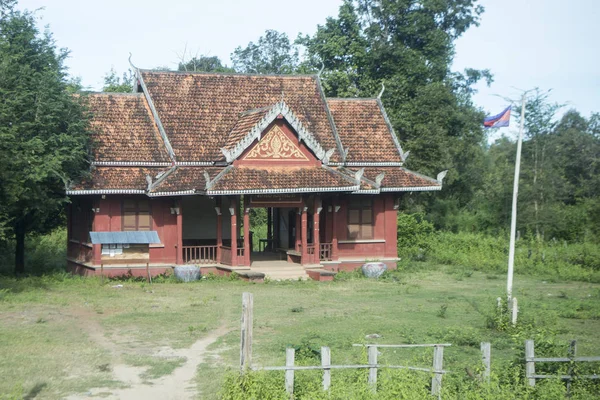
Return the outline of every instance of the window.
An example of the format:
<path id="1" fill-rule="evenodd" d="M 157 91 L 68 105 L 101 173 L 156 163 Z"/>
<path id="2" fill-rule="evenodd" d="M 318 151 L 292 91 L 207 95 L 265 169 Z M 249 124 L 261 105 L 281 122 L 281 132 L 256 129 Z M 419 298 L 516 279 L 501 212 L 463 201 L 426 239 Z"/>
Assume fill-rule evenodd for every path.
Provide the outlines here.
<path id="1" fill-rule="evenodd" d="M 357 197 L 359 198 L 352 198 L 348 204 L 348 239 L 373 239 L 373 202 L 372 198 Z"/>
<path id="2" fill-rule="evenodd" d="M 149 199 L 126 199 L 123 201 L 122 226 L 122 231 L 146 231 L 151 230 L 152 224 Z"/>

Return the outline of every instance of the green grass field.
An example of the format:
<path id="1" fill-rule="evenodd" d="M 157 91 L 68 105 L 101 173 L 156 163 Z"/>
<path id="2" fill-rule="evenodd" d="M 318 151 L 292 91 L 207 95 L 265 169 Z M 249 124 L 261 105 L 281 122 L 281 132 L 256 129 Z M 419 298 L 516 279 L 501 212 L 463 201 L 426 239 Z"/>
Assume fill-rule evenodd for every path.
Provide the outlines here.
<path id="1" fill-rule="evenodd" d="M 253 292 L 255 306 L 253 363 L 257 365 L 284 365 L 285 346 L 296 346 L 309 356 L 323 345 L 331 347 L 333 364 L 358 360 L 364 355 L 351 344 L 365 342 L 365 335 L 377 333 L 382 336 L 376 343 L 453 343 L 445 352 L 444 367 L 463 375 L 466 367 L 476 372 L 480 361 L 479 342 L 492 342 L 492 373 L 521 355 L 524 340 L 529 335 L 543 343 L 552 343 L 551 351 L 566 354 L 567 339 L 577 339 L 579 355 L 600 355 L 600 285 L 580 282 L 548 282 L 536 277 L 516 275 L 515 293 L 520 305 L 524 329 L 501 331 L 487 327 L 498 297 L 504 295 L 505 277 L 477 272 L 453 273 L 440 267 L 421 264 L 406 272 L 398 271 L 379 281 L 369 280 L 350 274 L 335 282 L 274 282 L 259 284 L 217 279 L 188 284 L 168 282 L 150 284 L 130 281 L 102 283 L 96 278 L 79 279 L 64 275 L 24 279 L 0 278 L 0 387 L 5 398 L 18 397 L 57 399 L 101 387 L 108 391 L 130 385 L 116 374 L 118 364 L 139 368 L 141 382 L 168 376 L 185 361 L 180 353 L 219 328 L 222 333 L 209 348 L 196 373 L 197 398 L 216 398 L 227 368 L 237 368 L 239 360 L 239 325 L 242 291 Z M 405 365 L 430 366 L 430 350 L 383 351 L 382 362 L 401 362 Z"/>

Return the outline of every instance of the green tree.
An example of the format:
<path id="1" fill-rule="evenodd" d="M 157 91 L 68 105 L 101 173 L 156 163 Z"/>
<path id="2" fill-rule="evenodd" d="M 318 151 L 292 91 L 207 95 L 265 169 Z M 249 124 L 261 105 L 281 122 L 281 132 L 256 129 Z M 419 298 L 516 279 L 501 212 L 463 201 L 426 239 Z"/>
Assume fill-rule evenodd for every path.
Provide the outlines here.
<path id="1" fill-rule="evenodd" d="M 235 72 L 233 68 L 228 67 L 222 63 L 222 61 L 216 56 L 206 56 L 202 55 L 200 56 L 194 57 L 187 61 L 183 62 L 179 62 L 178 67 L 179 71 L 206 72 Z"/>
<path id="2" fill-rule="evenodd" d="M 274 30 L 267 30 L 264 36 L 260 37 L 257 43 L 251 42 L 244 48 L 238 46 L 231 55 L 234 69 L 238 72 L 243 73 L 274 74 L 289 74 L 295 72 L 299 64 L 299 53 L 297 48 L 290 41 L 287 35 Z"/>
<path id="3" fill-rule="evenodd" d="M 427 201 L 431 210 L 434 202 L 446 202 L 440 211 L 457 210 L 467 206 L 483 183 L 481 170 L 484 166 L 485 135 L 482 126 L 483 113 L 472 104 L 471 96 L 474 92 L 473 85 L 481 79 L 492 82 L 490 71 L 469 69 L 461 73 L 451 72 L 451 65 L 454 54 L 454 41 L 471 26 L 477 25 L 483 9 L 475 0 L 345 0 L 341 7 L 337 18 L 328 18 L 324 26 L 319 26 L 315 35 L 298 38 L 298 43 L 306 45 L 308 62 L 315 68 L 322 62 L 324 69 L 322 74 L 323 86 L 328 96 L 345 97 L 371 97 L 377 95 L 385 83 L 382 100 L 404 148 L 410 150 L 412 155 L 407 161 L 408 167 L 434 176 L 443 169 L 449 169 L 444 192 L 433 196 L 420 196 L 420 201 Z M 435 215 L 436 224 L 442 221 L 441 215 Z"/>
<path id="4" fill-rule="evenodd" d="M 118 93 L 131 92 L 135 81 L 135 76 L 134 72 L 129 68 L 127 72 L 123 73 L 120 79 L 115 69 L 111 67 L 111 69 L 104 77 L 104 86 L 102 90 L 104 92 L 116 92 Z"/>
<path id="5" fill-rule="evenodd" d="M 16 0 L 0 0 L 0 219 L 4 226 L 4 237 L 15 238 L 15 273 L 24 273 L 24 240 L 27 232 L 42 232 L 56 226 L 60 221 L 61 212 L 67 200 L 65 190 L 69 182 L 85 171 L 88 144 L 87 123 L 81 96 L 74 96 L 69 93 L 64 61 L 68 53 L 65 49 L 57 49 L 51 34 L 47 31 L 41 34 L 36 25 L 36 18 L 31 12 L 16 10 Z"/>

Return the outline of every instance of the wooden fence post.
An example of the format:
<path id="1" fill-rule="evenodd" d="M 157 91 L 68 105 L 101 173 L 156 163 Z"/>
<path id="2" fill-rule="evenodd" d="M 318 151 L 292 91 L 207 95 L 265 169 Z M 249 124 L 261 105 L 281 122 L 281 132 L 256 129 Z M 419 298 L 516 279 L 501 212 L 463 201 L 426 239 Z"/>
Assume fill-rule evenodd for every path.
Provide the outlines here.
<path id="1" fill-rule="evenodd" d="M 368 354 L 368 365 L 374 365 L 374 367 L 370 367 L 369 370 L 368 383 L 372 388 L 375 393 L 377 385 L 377 363 L 378 351 L 376 346 L 367 346 Z"/>
<path id="2" fill-rule="evenodd" d="M 533 359 L 535 355 L 534 348 L 534 340 L 525 340 L 525 347 L 526 369 L 526 376 L 529 386 L 534 387 L 536 383 L 536 379 L 532 377 L 535 373 L 535 362 Z"/>
<path id="3" fill-rule="evenodd" d="M 491 366 L 491 344 L 488 342 L 481 342 L 481 346 L 482 360 L 484 367 L 483 376 L 483 380 L 488 384 L 490 380 Z"/>
<path id="4" fill-rule="evenodd" d="M 577 341 L 573 339 L 570 343 L 568 356 L 571 360 L 569 364 L 568 372 L 567 373 L 569 377 L 567 381 L 567 397 L 571 397 L 571 385 L 573 378 L 574 369 L 573 368 L 574 358 L 576 357 L 577 347 Z"/>
<path id="5" fill-rule="evenodd" d="M 242 298 L 241 334 L 240 351 L 240 365 L 242 374 L 251 366 L 252 358 L 252 341 L 253 319 L 253 297 L 252 293 L 244 292 Z"/>
<path id="6" fill-rule="evenodd" d="M 443 358 L 443 354 L 444 346 L 434 345 L 433 360 L 433 366 L 434 376 L 432 377 L 431 392 L 432 395 L 440 397 L 441 396 L 442 380 Z"/>
<path id="7" fill-rule="evenodd" d="M 517 299 L 515 296 L 512 300 L 512 323 L 513 327 L 516 326 L 517 322 L 518 312 L 518 304 Z"/>
<path id="8" fill-rule="evenodd" d="M 323 367 L 323 390 L 328 391 L 330 387 L 331 383 L 331 369 L 327 367 L 331 366 L 331 355 L 329 347 L 321 347 L 321 363 Z"/>
<path id="9" fill-rule="evenodd" d="M 287 394 L 293 395 L 294 381 L 294 369 L 285 369 L 285 386 Z M 295 359 L 295 348 L 286 348 L 286 367 L 293 367 Z"/>

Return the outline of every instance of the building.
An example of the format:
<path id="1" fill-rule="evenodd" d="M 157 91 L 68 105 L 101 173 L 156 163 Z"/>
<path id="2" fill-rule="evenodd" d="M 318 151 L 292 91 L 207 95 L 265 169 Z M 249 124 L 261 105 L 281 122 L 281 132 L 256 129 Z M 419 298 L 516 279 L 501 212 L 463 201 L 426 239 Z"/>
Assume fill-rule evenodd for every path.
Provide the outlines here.
<path id="1" fill-rule="evenodd" d="M 97 274 L 101 266 L 106 274 L 145 274 L 146 264 L 152 273 L 160 273 L 180 264 L 198 264 L 211 271 L 223 271 L 250 266 L 255 258 L 263 260 L 271 258 L 334 271 L 358 267 L 368 260 L 379 260 L 394 268 L 397 258 L 397 214 L 399 197 L 407 192 L 440 190 L 444 173 L 433 179 L 402 168 L 406 157 L 379 98 L 326 98 L 317 75 L 254 75 L 164 72 L 136 70 L 137 86 L 132 94 L 98 93 L 89 95 L 93 131 L 93 161 L 89 177 L 67 190 L 72 202 L 68 211 L 68 264 L 71 270 L 83 274 Z M 93 232 L 156 231 L 161 242 L 134 246 L 127 243 L 91 244 L 89 234 Z M 263 238 L 251 236 L 250 208 L 267 208 L 267 234 Z"/>

